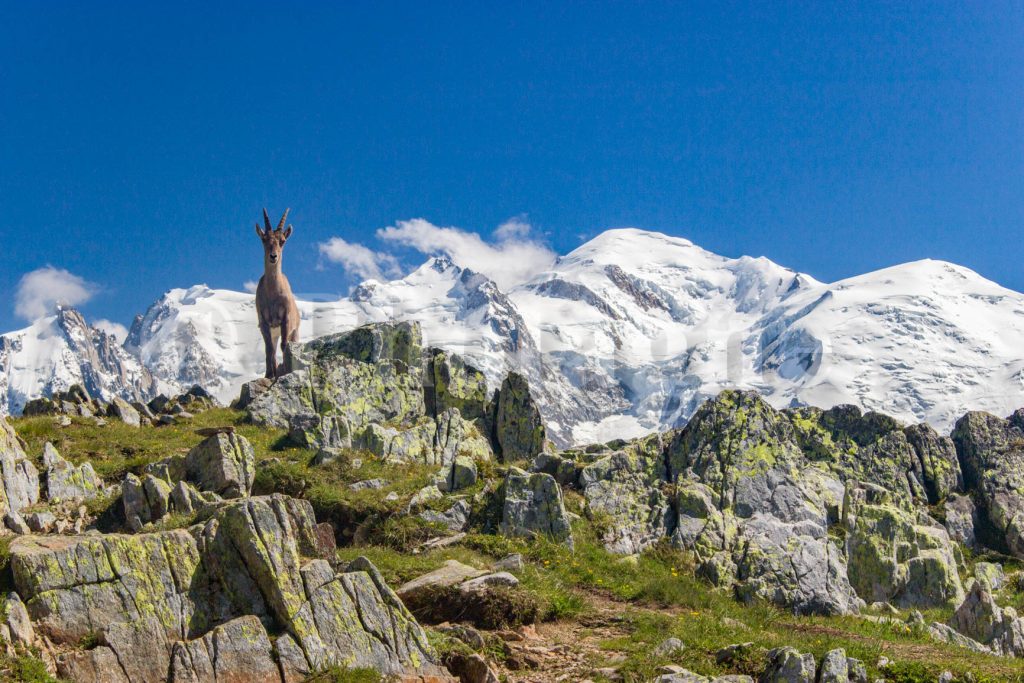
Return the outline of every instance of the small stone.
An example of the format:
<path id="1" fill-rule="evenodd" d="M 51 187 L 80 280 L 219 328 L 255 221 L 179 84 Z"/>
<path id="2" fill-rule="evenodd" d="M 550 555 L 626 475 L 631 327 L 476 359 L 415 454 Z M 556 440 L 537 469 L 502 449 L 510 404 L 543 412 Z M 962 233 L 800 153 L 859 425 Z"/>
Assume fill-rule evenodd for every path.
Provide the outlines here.
<path id="1" fill-rule="evenodd" d="M 107 408 L 108 416 L 117 418 L 127 425 L 137 427 L 141 426 L 141 418 L 140 414 L 130 403 L 119 397 L 115 396 Z"/>
<path id="2" fill-rule="evenodd" d="M 653 654 L 658 657 L 670 657 L 684 650 L 685 646 L 681 640 L 675 637 L 671 637 L 663 641 L 653 649 Z"/>
<path id="3" fill-rule="evenodd" d="M 16 534 L 22 535 L 31 533 L 31 529 L 19 513 L 10 511 L 4 515 L 4 521 L 7 527 Z"/>
<path id="4" fill-rule="evenodd" d="M 386 486 L 388 482 L 382 479 L 376 478 L 355 482 L 348 485 L 348 489 L 355 491 L 374 489 L 380 489 Z"/>
<path id="5" fill-rule="evenodd" d="M 844 649 L 839 648 L 829 651 L 825 656 L 821 665 L 819 677 L 819 683 L 848 683 L 849 679 L 848 660 Z"/>
<path id="6" fill-rule="evenodd" d="M 494 569 L 500 571 L 516 572 L 521 571 L 525 568 L 525 563 L 522 555 L 518 553 L 514 553 L 507 556 L 494 564 Z"/>
<path id="7" fill-rule="evenodd" d="M 45 511 L 40 512 L 34 512 L 25 516 L 25 520 L 30 529 L 37 533 L 45 533 L 51 530 L 56 525 L 56 518 L 52 513 Z"/>
<path id="8" fill-rule="evenodd" d="M 198 436 L 209 437 L 219 434 L 232 434 L 236 431 L 234 426 L 229 425 L 227 426 L 210 427 L 195 429 L 194 431 Z"/>

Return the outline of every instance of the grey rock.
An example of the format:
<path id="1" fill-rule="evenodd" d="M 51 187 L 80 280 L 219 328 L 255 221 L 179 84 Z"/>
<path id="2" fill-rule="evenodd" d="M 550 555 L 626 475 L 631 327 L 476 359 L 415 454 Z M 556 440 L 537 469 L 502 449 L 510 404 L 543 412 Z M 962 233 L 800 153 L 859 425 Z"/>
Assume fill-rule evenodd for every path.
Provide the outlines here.
<path id="1" fill-rule="evenodd" d="M 514 553 L 503 558 L 494 564 L 494 569 L 498 571 L 504 571 L 515 572 L 522 571 L 525 567 L 525 563 L 522 555 L 518 553 Z"/>
<path id="2" fill-rule="evenodd" d="M 20 514 L 18 512 L 8 511 L 4 516 L 4 522 L 7 528 L 16 534 L 22 535 L 31 533 L 31 529 Z"/>
<path id="3" fill-rule="evenodd" d="M 519 585 L 519 580 L 513 575 L 507 572 L 495 572 L 472 578 L 470 578 L 459 584 L 459 590 L 464 593 L 469 593 L 485 591 L 491 588 L 499 586 L 504 587 L 515 587 Z"/>
<path id="4" fill-rule="evenodd" d="M 111 401 L 108 407 L 108 416 L 117 418 L 127 425 L 137 427 L 141 426 L 141 414 L 130 403 L 119 397 L 114 396 Z"/>
<path id="5" fill-rule="evenodd" d="M 83 501 L 93 499 L 102 493 L 102 482 L 89 462 L 85 462 L 80 466 L 76 467 L 62 457 L 52 444 L 45 443 L 43 453 L 43 463 L 46 470 L 45 478 L 47 494 L 47 499 L 51 501 Z"/>
<path id="6" fill-rule="evenodd" d="M 501 524 L 502 533 L 511 537 L 530 537 L 538 534 L 547 536 L 572 548 L 573 542 L 569 520 L 564 506 L 560 487 L 550 475 L 539 473 L 529 474 L 513 466 L 508 472 L 504 482 L 504 500 Z"/>
<path id="7" fill-rule="evenodd" d="M 452 532 L 462 531 L 467 527 L 471 510 L 468 504 L 463 500 L 457 500 L 449 509 L 444 512 L 439 512 L 432 510 L 425 510 L 419 514 L 419 517 L 425 521 L 442 525 Z"/>
<path id="8" fill-rule="evenodd" d="M 377 478 L 359 481 L 358 481 L 348 485 L 348 488 L 354 491 L 365 490 L 377 490 L 386 486 L 387 482 L 382 479 Z"/>
<path id="9" fill-rule="evenodd" d="M 765 670 L 759 678 L 760 683 L 814 683 L 816 675 L 816 664 L 813 654 L 802 654 L 797 650 L 791 647 L 783 647 L 770 650 L 767 655 L 767 665 Z"/>
<path id="10" fill-rule="evenodd" d="M 1024 624 L 1012 608 L 1000 608 L 996 603 L 988 585 L 980 581 L 975 580 L 966 596 L 949 621 L 949 626 L 959 633 L 985 646 L 997 654 L 1009 656 L 1024 656 Z"/>
<path id="11" fill-rule="evenodd" d="M 663 641 L 653 649 L 652 653 L 658 657 L 670 657 L 680 652 L 685 649 L 685 646 L 681 640 L 673 637 Z"/>
<path id="12" fill-rule="evenodd" d="M 53 529 L 56 523 L 56 516 L 47 511 L 40 511 L 27 514 L 24 517 L 25 521 L 31 530 L 36 533 L 46 533 Z"/>
<path id="13" fill-rule="evenodd" d="M 957 494 L 952 494 L 943 502 L 943 508 L 945 519 L 945 527 L 951 539 L 969 548 L 976 548 L 976 534 L 975 530 L 978 518 L 978 513 L 973 501 L 969 497 Z"/>
<path id="14" fill-rule="evenodd" d="M 849 673 L 849 664 L 845 650 L 840 648 L 829 651 L 825 656 L 821 664 L 818 683 L 848 683 L 850 678 Z"/>
<path id="15" fill-rule="evenodd" d="M 446 490 L 450 492 L 458 491 L 476 484 L 478 474 L 476 464 L 472 458 L 465 456 L 455 456 L 445 470 L 445 482 Z"/>
<path id="16" fill-rule="evenodd" d="M 11 591 L 6 597 L 2 608 L 3 622 L 11 634 L 14 643 L 26 647 L 33 646 L 35 639 L 35 633 L 27 609 L 17 593 Z"/>
<path id="17" fill-rule="evenodd" d="M 190 451 L 185 459 L 186 477 L 196 484 L 200 490 L 213 492 L 225 498 L 248 497 L 255 479 L 255 454 L 253 448 L 245 438 L 235 433 L 227 434 L 219 433 L 206 439 Z"/>
<path id="18" fill-rule="evenodd" d="M 0 494 L 0 512 L 19 511 L 39 501 L 39 475 L 33 464 L 27 459 L 17 436 L 4 417 L 0 416 L 0 476 L 3 490 Z"/>

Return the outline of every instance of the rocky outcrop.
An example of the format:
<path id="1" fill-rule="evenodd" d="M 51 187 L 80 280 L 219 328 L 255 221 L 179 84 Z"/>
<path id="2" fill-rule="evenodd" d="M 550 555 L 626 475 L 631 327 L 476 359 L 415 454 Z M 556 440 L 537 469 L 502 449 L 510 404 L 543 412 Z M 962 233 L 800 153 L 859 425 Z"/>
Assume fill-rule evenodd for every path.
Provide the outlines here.
<path id="1" fill-rule="evenodd" d="M 878 486 L 849 483 L 844 506 L 843 521 L 847 530 L 846 551 L 851 581 L 859 596 L 867 602 L 885 602 L 904 607 L 954 606 L 963 599 L 963 587 L 959 577 L 957 551 L 944 527 L 923 512 L 917 512 L 896 502 L 888 491 Z"/>
<path id="2" fill-rule="evenodd" d="M 0 514 L 15 513 L 39 501 L 40 491 L 38 471 L 24 453 L 20 440 L 5 418 L 0 417 L 0 477 L 2 485 L 0 492 Z"/>
<path id="3" fill-rule="evenodd" d="M 341 334 L 324 337 L 293 349 L 295 371 L 271 384 L 253 385 L 235 404 L 246 403 L 248 418 L 254 422 L 288 429 L 292 443 L 316 451 L 315 463 L 333 461 L 344 449 L 365 449 L 391 462 L 417 462 L 432 465 L 448 465 L 459 455 L 486 461 L 494 456 L 490 435 L 492 407 L 486 396 L 486 383 L 482 374 L 464 363 L 458 356 L 437 350 L 422 351 L 419 325 L 407 323 L 375 323 Z"/>
<path id="4" fill-rule="evenodd" d="M 60 675 L 81 682 L 119 680 L 131 682 L 220 680 L 292 681 L 333 664 L 373 668 L 386 675 L 443 674 L 422 631 L 369 562 L 355 563 L 341 574 L 324 561 L 310 504 L 278 495 L 223 503 L 212 509 L 204 522 L 188 529 L 133 535 L 23 537 L 11 545 L 11 561 L 15 584 L 36 632 L 57 646 L 73 647 L 87 639 L 99 644 L 58 658 Z"/>
<path id="5" fill-rule="evenodd" d="M 532 459 L 544 450 L 547 444 L 546 429 L 538 407 L 530 394 L 528 382 L 524 376 L 516 372 L 510 372 L 503 382 L 497 396 L 495 419 L 495 440 L 498 445 L 501 459 L 505 462 L 515 462 L 523 460 Z"/>
<path id="6" fill-rule="evenodd" d="M 984 582 L 975 580 L 965 598 L 948 622 L 950 627 L 960 634 L 986 647 L 995 654 L 1016 657 L 1024 656 L 1024 623 L 1010 607 L 1000 608 L 993 598 L 990 587 Z"/>
<path id="7" fill-rule="evenodd" d="M 953 437 L 960 460 L 966 485 L 977 492 L 981 516 L 997 542 L 1017 557 L 1024 557 L 1024 408 L 1016 412 L 1008 419 L 1002 419 L 988 413 L 970 412 L 956 422 L 953 432 Z"/>
<path id="8" fill-rule="evenodd" d="M 512 467 L 508 472 L 504 481 L 504 500 L 500 527 L 503 534 L 513 537 L 523 537 L 544 536 L 572 547 L 573 543 L 570 523 L 563 503 L 561 489 L 551 475 L 540 473 L 531 473 Z"/>
<path id="9" fill-rule="evenodd" d="M 721 586 L 731 586 L 742 599 L 765 599 L 804 613 L 837 614 L 858 611 L 864 602 L 889 601 L 902 606 L 953 606 L 964 596 L 958 568 L 962 561 L 957 545 L 943 526 L 923 512 L 924 505 L 963 487 L 953 442 L 922 425 L 906 427 L 886 416 L 842 406 L 828 410 L 804 408 L 778 412 L 754 392 L 727 391 L 702 405 L 683 429 L 661 435 L 535 458 L 533 468 L 583 492 L 590 513 L 603 521 L 605 547 L 618 553 L 633 554 L 667 537 L 696 556 L 699 572 Z"/>

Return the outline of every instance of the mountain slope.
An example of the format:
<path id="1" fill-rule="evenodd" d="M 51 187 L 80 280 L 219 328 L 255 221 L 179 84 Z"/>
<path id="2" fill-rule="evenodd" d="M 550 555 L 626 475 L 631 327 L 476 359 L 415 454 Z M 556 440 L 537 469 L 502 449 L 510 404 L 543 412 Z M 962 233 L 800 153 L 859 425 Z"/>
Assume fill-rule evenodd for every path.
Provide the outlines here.
<path id="1" fill-rule="evenodd" d="M 160 382 L 132 355 L 121 346 L 113 336 L 89 326 L 78 311 L 61 307 L 52 315 L 40 319 L 27 328 L 0 336 L 0 414 L 19 413 L 28 400 L 65 390 L 74 384 L 82 384 L 92 396 L 109 400 L 115 395 L 130 400 L 147 399 L 160 390 Z"/>
<path id="2" fill-rule="evenodd" d="M 482 370 L 494 387 L 512 367 L 526 373 L 555 439 L 562 444 L 624 438 L 684 422 L 702 401 L 726 388 L 755 388 L 776 406 L 851 403 L 913 421 L 927 420 L 943 430 L 969 408 L 1005 415 L 1024 403 L 1024 351 L 1016 341 L 1024 337 L 1024 295 L 1001 287 L 964 268 L 939 261 L 911 262 L 827 285 L 762 258 L 727 258 L 702 249 L 685 239 L 628 228 L 606 232 L 556 261 L 549 270 L 502 292 L 490 279 L 443 257 L 432 258 L 406 277 L 388 282 L 366 281 L 341 300 L 300 302 L 302 340 L 342 331 L 366 322 L 394 319 L 420 321 L 426 343 L 459 352 Z M 263 355 L 252 295 L 198 286 L 171 290 L 135 321 L 125 346 L 155 377 L 179 387 L 200 383 L 226 402 L 235 396 L 242 383 L 263 373 Z M 0 375 L 0 382 L 17 382 L 22 396 L 46 391 L 47 380 L 18 378 L 33 366 L 29 362 Z"/>

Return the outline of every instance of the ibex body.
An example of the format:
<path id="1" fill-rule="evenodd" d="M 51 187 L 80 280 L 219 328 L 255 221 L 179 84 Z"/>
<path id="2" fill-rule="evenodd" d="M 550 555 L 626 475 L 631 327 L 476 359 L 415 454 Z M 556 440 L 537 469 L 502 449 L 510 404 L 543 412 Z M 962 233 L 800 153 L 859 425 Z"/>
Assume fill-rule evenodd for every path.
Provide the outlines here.
<path id="1" fill-rule="evenodd" d="M 264 208 L 264 231 L 257 222 L 256 231 L 262 242 L 264 250 L 264 273 L 257 286 L 255 299 L 259 326 L 264 341 L 266 360 L 266 378 L 275 378 L 284 373 L 276 363 L 276 348 L 280 341 L 285 368 L 289 365 L 288 343 L 298 341 L 300 315 L 288 281 L 282 271 L 283 246 L 292 233 L 292 226 L 285 227 L 288 209 L 284 214 L 276 229 L 272 229 L 268 214 Z"/>

